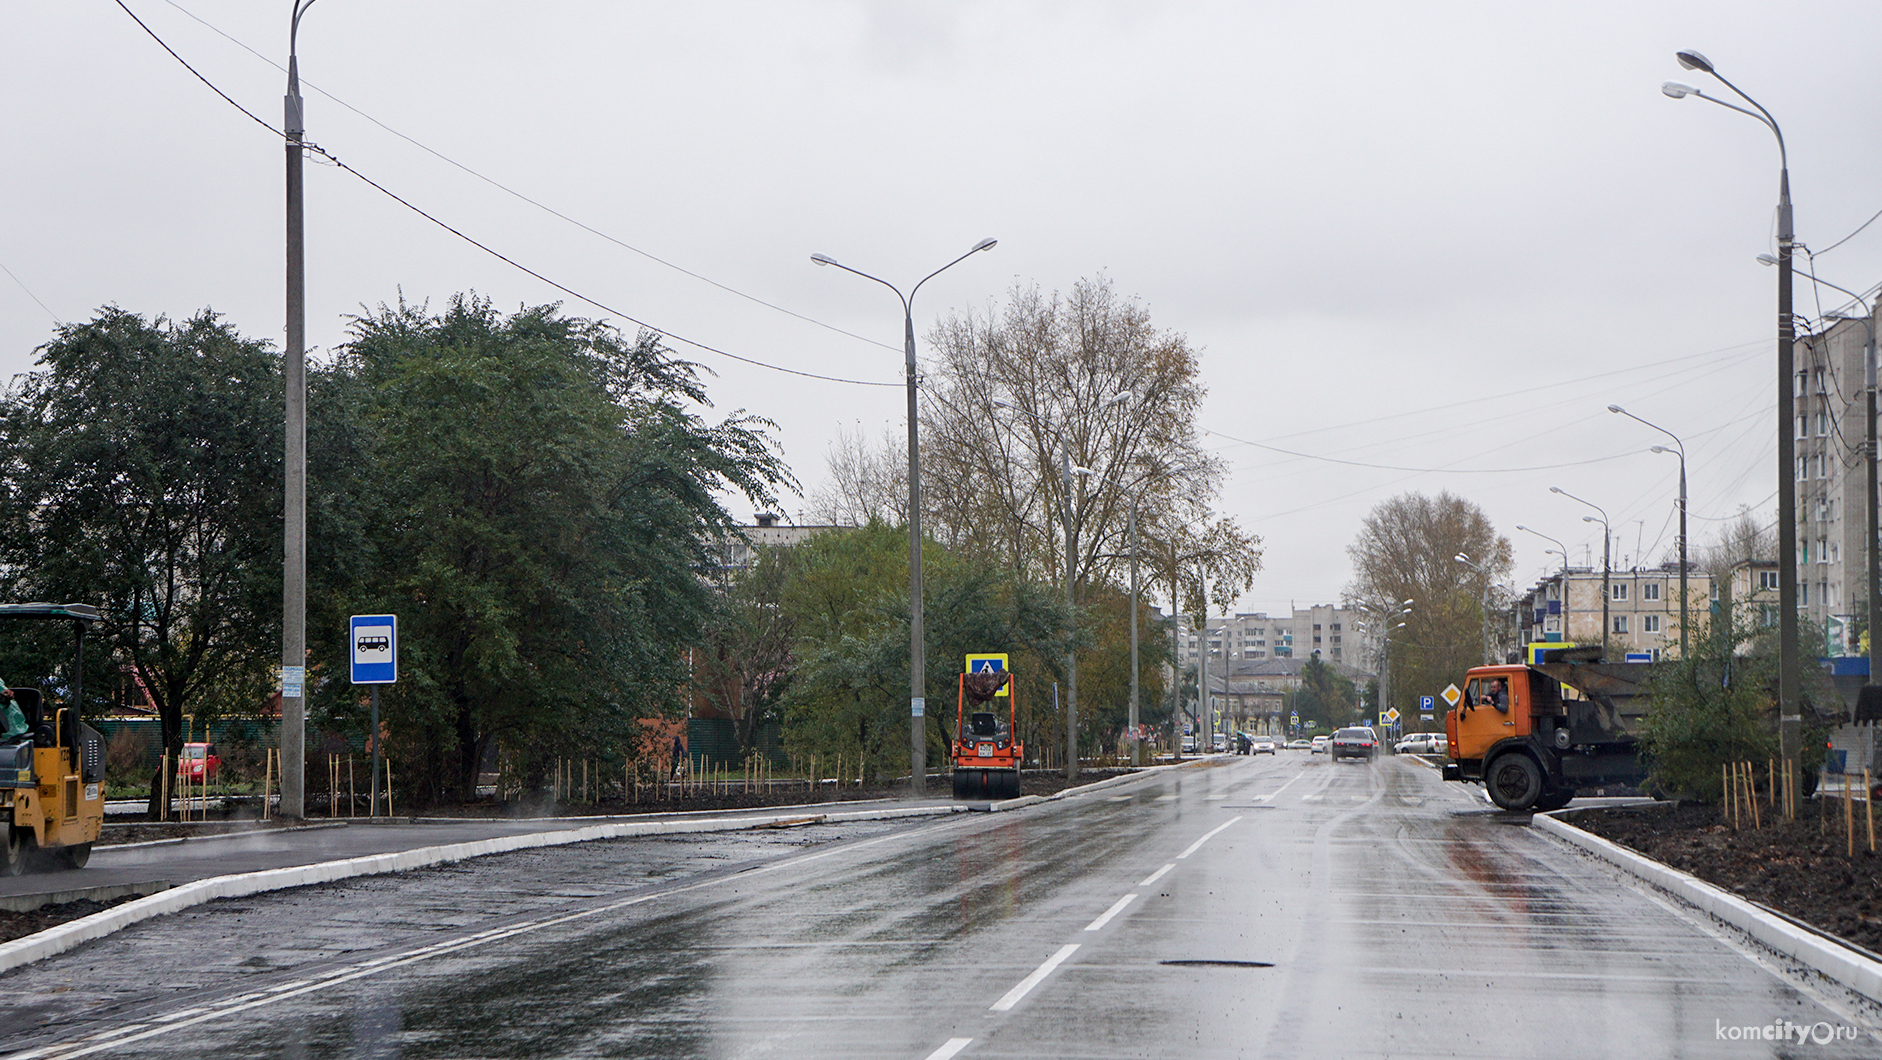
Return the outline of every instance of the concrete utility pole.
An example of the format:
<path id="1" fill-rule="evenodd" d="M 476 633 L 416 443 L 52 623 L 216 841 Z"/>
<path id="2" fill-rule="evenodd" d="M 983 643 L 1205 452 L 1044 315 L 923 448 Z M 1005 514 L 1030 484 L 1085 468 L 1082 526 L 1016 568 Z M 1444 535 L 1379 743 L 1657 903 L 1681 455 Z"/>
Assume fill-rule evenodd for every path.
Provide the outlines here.
<path id="1" fill-rule="evenodd" d="M 296 46 L 299 20 L 315 0 L 296 0 L 291 19 L 287 90 L 284 100 L 284 127 L 286 159 L 286 304 L 283 636 L 281 660 L 281 816 L 300 819 L 304 812 L 304 742 L 306 642 L 305 635 L 306 511 L 305 502 L 306 473 L 305 296 L 302 156 L 304 128 L 302 97 L 299 88 Z"/>
<path id="2" fill-rule="evenodd" d="M 1072 469 L 1068 449 L 1062 442 L 1061 447 L 1064 496 L 1062 507 L 1065 541 L 1065 587 L 1068 613 L 1075 612 L 1075 575 L 1076 555 L 1072 519 Z M 1077 727 L 1077 662 L 1075 649 L 1068 649 L 1065 711 L 1067 748 L 1065 774 L 1068 782 L 1077 778 L 1079 745 Z"/>
<path id="3" fill-rule="evenodd" d="M 1131 688 L 1128 723 L 1131 734 L 1131 762 L 1133 766 L 1141 765 L 1141 736 L 1139 732 L 1139 690 L 1140 686 L 1139 657 L 1138 600 L 1139 592 L 1136 524 L 1137 502 L 1133 498 L 1129 514 L 1131 605 L 1130 615 L 1131 631 Z M 1870 420 L 1873 426 L 1873 412 Z"/>

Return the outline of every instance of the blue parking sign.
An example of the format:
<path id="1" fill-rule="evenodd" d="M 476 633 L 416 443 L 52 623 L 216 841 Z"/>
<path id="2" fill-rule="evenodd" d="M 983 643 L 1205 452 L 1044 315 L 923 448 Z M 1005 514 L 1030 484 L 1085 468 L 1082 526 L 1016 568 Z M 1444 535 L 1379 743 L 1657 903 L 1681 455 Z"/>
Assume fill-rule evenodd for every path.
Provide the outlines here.
<path id="1" fill-rule="evenodd" d="M 1434 697 L 1429 695 L 1420 696 L 1419 707 L 1421 713 L 1428 714 L 1434 710 Z"/>
<path id="2" fill-rule="evenodd" d="M 365 615 L 350 617 L 351 680 L 353 684 L 389 684 L 397 681 L 397 620 L 395 615 Z"/>

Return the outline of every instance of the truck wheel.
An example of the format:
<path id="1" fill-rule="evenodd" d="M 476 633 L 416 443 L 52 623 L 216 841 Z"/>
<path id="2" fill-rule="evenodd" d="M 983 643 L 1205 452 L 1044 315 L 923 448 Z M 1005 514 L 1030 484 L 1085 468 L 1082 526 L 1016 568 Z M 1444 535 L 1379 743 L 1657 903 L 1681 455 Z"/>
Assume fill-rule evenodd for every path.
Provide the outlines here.
<path id="1" fill-rule="evenodd" d="M 15 828 L 9 824 L 0 826 L 5 831 L 3 849 L 0 853 L 0 876 L 12 877 L 21 875 L 25 870 L 31 846 L 30 833 L 25 830 Z"/>
<path id="2" fill-rule="evenodd" d="M 1493 802 L 1503 810 L 1522 811 L 1531 808 L 1542 793 L 1542 778 L 1540 769 L 1532 759 L 1519 751 L 1503 754 L 1492 763 L 1485 775 L 1485 783 Z"/>
<path id="3" fill-rule="evenodd" d="M 60 848 L 55 852 L 59 862 L 63 867 L 75 870 L 84 868 L 88 862 L 93 843 L 87 842 Z"/>

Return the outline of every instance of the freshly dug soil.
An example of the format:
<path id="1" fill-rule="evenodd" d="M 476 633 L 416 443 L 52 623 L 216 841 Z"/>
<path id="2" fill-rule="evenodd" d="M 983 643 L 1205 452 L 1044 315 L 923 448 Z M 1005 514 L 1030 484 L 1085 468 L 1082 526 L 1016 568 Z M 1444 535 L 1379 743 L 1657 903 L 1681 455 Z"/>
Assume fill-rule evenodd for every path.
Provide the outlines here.
<path id="1" fill-rule="evenodd" d="M 1571 815 L 1570 823 L 1746 898 L 1775 909 L 1870 950 L 1882 952 L 1882 856 L 1869 851 L 1865 802 L 1854 802 L 1855 856 L 1849 855 L 1841 800 L 1811 799 L 1795 821 L 1772 820 L 1771 808 L 1760 804 L 1760 829 L 1743 819 L 1736 831 L 1716 806 L 1683 803 L 1675 807 L 1600 810 Z M 1878 839 L 1882 841 L 1882 820 L 1877 820 Z"/>

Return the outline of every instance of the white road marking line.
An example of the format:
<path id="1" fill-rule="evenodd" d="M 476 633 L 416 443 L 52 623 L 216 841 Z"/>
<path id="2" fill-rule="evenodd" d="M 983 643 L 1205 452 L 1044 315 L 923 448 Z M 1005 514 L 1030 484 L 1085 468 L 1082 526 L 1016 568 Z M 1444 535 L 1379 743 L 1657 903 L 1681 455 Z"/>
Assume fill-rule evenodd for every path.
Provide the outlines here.
<path id="1" fill-rule="evenodd" d="M 1155 801 L 1160 801 L 1167 802 L 1176 800 L 1179 796 L 1174 794 L 1164 794 L 1156 797 Z"/>
<path id="2" fill-rule="evenodd" d="M 1178 860 L 1185 859 L 1203 845 L 1206 841 L 1233 824 L 1243 819 L 1243 815 L 1239 815 L 1206 833 L 1192 844 L 1182 853 L 1177 856 Z"/>
<path id="3" fill-rule="evenodd" d="M 1079 944 L 1069 944 L 1064 946 L 1029 975 L 1023 979 L 991 1006 L 991 1011 L 1006 1011 L 1011 1009 L 1027 994 L 1079 948 Z"/>
<path id="4" fill-rule="evenodd" d="M 1135 796 L 1127 795 L 1120 795 L 1108 797 L 1106 801 L 1113 802 L 1127 802 L 1132 800 Z"/>
<path id="5" fill-rule="evenodd" d="M 1139 887 L 1147 887 L 1152 885 L 1159 879 L 1174 868 L 1174 863 L 1170 863 L 1165 865 L 1140 883 Z"/>
<path id="6" fill-rule="evenodd" d="M 1114 917 L 1139 896 L 1135 892 L 1124 896 L 1083 930 L 1089 932 L 1098 931 Z"/>
<path id="7" fill-rule="evenodd" d="M 974 1040 L 970 1038 L 952 1038 L 925 1058 L 925 1060 L 949 1060 L 960 1052 Z"/>
<path id="8" fill-rule="evenodd" d="M 1253 801 L 1269 801 L 1275 798 L 1295 783 L 1304 778 L 1306 775 L 1304 772 L 1297 775 L 1274 792 L 1264 795 L 1254 797 Z"/>

